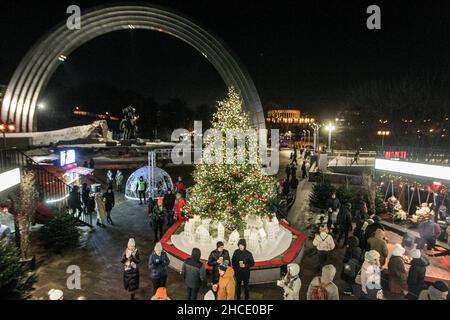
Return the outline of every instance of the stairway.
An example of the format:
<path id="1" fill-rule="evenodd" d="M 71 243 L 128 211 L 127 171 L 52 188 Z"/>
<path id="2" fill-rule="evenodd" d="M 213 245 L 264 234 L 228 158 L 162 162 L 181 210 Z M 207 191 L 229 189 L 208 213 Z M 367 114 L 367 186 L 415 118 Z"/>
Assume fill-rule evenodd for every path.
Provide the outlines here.
<path id="1" fill-rule="evenodd" d="M 65 182 L 50 171 L 53 166 L 44 165 L 40 165 L 31 158 L 22 152 L 16 149 L 0 150 L 0 171 L 4 171 L 19 167 L 23 170 L 28 170 L 33 172 L 35 176 L 36 185 L 39 196 L 39 202 L 36 208 L 36 221 L 42 223 L 47 222 L 50 217 L 61 212 L 67 212 L 68 205 L 69 187 Z M 83 225 L 92 226 L 92 216 L 82 214 L 80 217 L 76 217 L 78 222 Z"/>

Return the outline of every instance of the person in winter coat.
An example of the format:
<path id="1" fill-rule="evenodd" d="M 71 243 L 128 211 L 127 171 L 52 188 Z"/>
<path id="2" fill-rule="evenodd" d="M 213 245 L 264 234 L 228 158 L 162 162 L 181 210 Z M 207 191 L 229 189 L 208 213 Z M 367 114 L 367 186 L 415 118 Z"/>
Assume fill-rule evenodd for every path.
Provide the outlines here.
<path id="1" fill-rule="evenodd" d="M 431 250 L 435 247 L 437 238 L 438 238 L 441 232 L 441 230 L 439 224 L 438 224 L 433 221 L 433 217 L 431 217 L 431 218 L 427 220 L 420 223 L 418 229 L 420 235 L 424 242 L 427 246 L 427 250 Z"/>
<path id="2" fill-rule="evenodd" d="M 152 280 L 153 286 L 153 294 L 155 294 L 157 289 L 161 287 L 166 287 L 167 274 L 170 261 L 168 257 L 166 252 L 164 251 L 160 242 L 158 242 L 155 246 L 152 254 L 150 255 L 148 265 L 150 272 L 150 276 Z"/>
<path id="3" fill-rule="evenodd" d="M 380 255 L 380 264 L 381 268 L 383 268 L 385 264 L 387 256 L 388 256 L 388 248 L 387 246 L 385 233 L 382 229 L 377 229 L 374 235 L 368 239 L 367 243 L 368 243 L 369 250 L 373 250 L 377 251 Z"/>
<path id="4" fill-rule="evenodd" d="M 241 289 L 242 281 L 244 284 L 244 290 L 245 300 L 249 300 L 249 286 L 250 272 L 250 268 L 254 266 L 254 259 L 252 253 L 246 249 L 246 240 L 241 238 L 238 242 L 238 249 L 233 253 L 232 260 L 232 265 L 234 269 L 236 277 L 237 287 L 237 300 L 240 300 L 241 293 Z"/>
<path id="5" fill-rule="evenodd" d="M 429 264 L 428 259 L 424 256 L 421 255 L 421 251 L 418 249 L 414 249 L 416 250 L 411 251 L 410 255 L 412 259 L 411 266 L 409 270 L 407 279 L 408 291 L 409 291 L 407 297 L 410 300 L 417 300 L 421 291 L 426 288 L 425 281 L 426 269 Z"/>
<path id="6" fill-rule="evenodd" d="M 336 272 L 336 268 L 331 264 L 323 266 L 321 276 L 314 277 L 310 284 L 308 288 L 307 295 L 307 300 L 314 300 L 315 298 L 313 292 L 315 288 L 320 287 L 325 288 L 326 292 L 326 300 L 339 300 L 339 292 L 338 287 L 334 284 L 333 280 L 335 276 Z"/>
<path id="7" fill-rule="evenodd" d="M 184 279 L 185 284 L 187 287 L 187 295 L 186 300 L 197 300 L 198 292 L 202 284 L 206 279 L 206 271 L 204 266 L 202 262 L 200 261 L 201 253 L 200 249 L 194 247 L 192 251 L 191 257 L 184 262 L 182 266 L 182 275 Z"/>
<path id="8" fill-rule="evenodd" d="M 162 201 L 156 201 L 156 203 L 153 208 L 150 214 L 150 218 L 151 226 L 154 232 L 154 240 L 156 243 L 160 239 L 162 238 L 163 234 L 164 225 L 167 218 L 167 214 Z M 159 237 L 158 235 L 159 232 Z"/>
<path id="9" fill-rule="evenodd" d="M 291 193 L 295 193 L 297 189 L 299 182 L 299 181 L 296 176 L 293 175 L 291 180 L 290 183 L 290 191 Z"/>
<path id="10" fill-rule="evenodd" d="M 396 244 L 394 248 L 391 256 L 388 263 L 389 283 L 389 289 L 391 293 L 399 294 L 402 293 L 406 296 L 407 290 L 407 281 L 408 273 L 406 270 L 404 261 L 403 257 L 405 250 L 400 244 Z"/>
<path id="11" fill-rule="evenodd" d="M 322 267 L 326 264 L 328 257 L 329 252 L 333 250 L 335 247 L 335 243 L 333 238 L 329 232 L 327 226 L 323 225 L 322 224 L 319 228 L 319 233 L 315 235 L 315 236 L 313 240 L 313 244 L 316 248 L 318 253 L 319 263 L 319 268 L 322 269 Z"/>
<path id="12" fill-rule="evenodd" d="M 108 186 L 107 190 L 103 195 L 103 196 L 105 203 L 105 208 L 107 216 L 106 217 L 107 222 L 111 224 L 111 225 L 115 225 L 114 224 L 111 217 L 111 212 L 113 208 L 115 205 L 115 198 L 112 186 Z"/>
<path id="13" fill-rule="evenodd" d="M 181 176 L 179 176 L 176 183 L 175 184 L 176 191 L 182 194 L 183 198 L 185 196 L 186 188 Z"/>
<path id="14" fill-rule="evenodd" d="M 103 199 L 100 188 L 97 188 L 95 195 L 95 209 L 97 212 L 97 226 L 105 227 L 104 223 L 102 223 L 106 220 L 107 216 L 105 205 L 105 203 Z"/>
<path id="15" fill-rule="evenodd" d="M 381 275 L 380 260 L 380 254 L 375 250 L 371 250 L 365 253 L 365 259 L 360 271 L 360 279 L 361 289 L 363 293 L 363 299 L 373 300 L 382 299 Z"/>
<path id="16" fill-rule="evenodd" d="M 213 291 L 217 292 L 217 300 L 235 300 L 236 290 L 235 273 L 232 267 L 229 266 L 227 262 L 225 262 L 219 266 L 219 280 L 218 284 L 213 285 Z"/>
<path id="17" fill-rule="evenodd" d="M 422 290 L 419 296 L 418 300 L 447 300 L 449 288 L 448 284 L 442 281 L 437 281 L 429 286 L 427 290 Z"/>
<path id="18" fill-rule="evenodd" d="M 341 204 L 339 200 L 336 196 L 336 192 L 333 192 L 330 199 L 327 200 L 327 204 L 328 218 L 327 226 L 329 230 L 333 229 L 336 222 L 338 213 L 341 207 Z"/>
<path id="19" fill-rule="evenodd" d="M 90 190 L 86 182 L 82 184 L 81 193 L 81 199 L 83 210 L 85 214 L 89 214 L 91 212 L 88 212 L 88 205 L 90 194 Z"/>
<path id="20" fill-rule="evenodd" d="M 111 170 L 108 170 L 106 180 L 108 188 L 109 187 L 111 186 L 112 188 L 113 184 L 114 178 L 113 174 Z"/>
<path id="21" fill-rule="evenodd" d="M 182 214 L 182 209 L 186 204 L 186 202 L 181 193 L 177 192 L 176 197 L 174 203 L 173 210 L 174 216 L 174 220 L 178 221 L 179 220 L 185 220 L 185 219 Z"/>
<path id="22" fill-rule="evenodd" d="M 167 227 L 170 227 L 173 223 L 173 211 L 175 200 L 175 196 L 172 191 L 171 189 L 167 189 L 167 191 L 164 196 L 163 201 L 163 205 L 166 211 L 167 215 Z"/>
<path id="23" fill-rule="evenodd" d="M 279 285 L 284 291 L 284 300 L 299 300 L 299 292 L 301 288 L 301 281 L 299 275 L 300 267 L 297 263 L 292 263 L 287 265 L 287 273 L 283 280 L 281 280 Z"/>
<path id="24" fill-rule="evenodd" d="M 146 203 L 146 197 L 147 183 L 144 179 L 143 176 L 140 176 L 138 181 L 136 184 L 136 192 L 139 196 L 139 204 L 141 205 L 144 203 Z M 142 201 L 143 199 L 143 203 Z"/>
<path id="25" fill-rule="evenodd" d="M 340 242 L 342 237 L 344 237 L 344 246 L 348 245 L 347 244 L 348 238 L 348 234 L 352 229 L 351 203 L 347 202 L 339 212 L 337 216 L 337 222 L 338 236 L 337 243 L 339 243 Z"/>
<path id="26" fill-rule="evenodd" d="M 367 204 L 364 200 L 362 196 L 359 200 L 356 210 L 356 221 L 361 220 L 365 221 L 365 220 L 369 219 Z"/>
<path id="27" fill-rule="evenodd" d="M 359 246 L 359 241 L 357 237 L 353 236 L 348 239 L 348 245 L 344 256 L 342 273 L 340 278 L 345 281 L 346 285 L 344 287 L 344 294 L 353 296 L 354 293 L 355 279 L 358 273 L 361 268 L 363 258 L 362 254 L 362 250 Z"/>
<path id="28" fill-rule="evenodd" d="M 286 180 L 288 182 L 289 182 L 291 174 L 291 169 L 290 164 L 287 164 L 285 168 Z"/>
<path id="29" fill-rule="evenodd" d="M 381 220 L 379 216 L 373 215 L 373 217 L 371 219 L 374 221 L 367 226 L 365 234 L 366 234 L 366 238 L 368 239 L 374 235 L 377 229 L 380 229 L 384 231 L 384 228 L 380 221 Z"/>
<path id="30" fill-rule="evenodd" d="M 82 211 L 82 206 L 80 194 L 78 186 L 77 187 L 76 185 L 72 187 L 72 189 L 69 194 L 68 200 L 69 208 L 75 217 L 77 213 L 78 218 L 80 216 L 83 210 Z"/>
<path id="31" fill-rule="evenodd" d="M 123 178 L 123 172 L 122 174 L 121 170 L 118 170 L 117 169 L 115 178 L 116 182 L 116 191 L 118 192 L 122 192 Z"/>
<path id="32" fill-rule="evenodd" d="M 131 295 L 131 299 L 134 300 L 136 290 L 140 289 L 139 288 L 139 272 L 138 265 L 140 262 L 139 252 L 136 247 L 134 238 L 130 238 L 127 247 L 123 253 L 121 262 L 124 264 L 124 270 L 123 277 L 124 287 Z"/>
<path id="33" fill-rule="evenodd" d="M 301 168 L 302 175 L 302 179 L 305 179 L 307 175 L 306 165 L 306 161 L 303 161 Z"/>
<path id="34" fill-rule="evenodd" d="M 231 262 L 230 256 L 228 250 L 224 249 L 224 244 L 222 241 L 218 241 L 216 245 L 216 249 L 211 252 L 208 259 L 208 265 L 213 268 L 211 272 L 212 280 L 212 284 L 214 284 L 218 283 L 219 279 L 219 266 L 225 262 L 226 260 L 230 266 Z"/>

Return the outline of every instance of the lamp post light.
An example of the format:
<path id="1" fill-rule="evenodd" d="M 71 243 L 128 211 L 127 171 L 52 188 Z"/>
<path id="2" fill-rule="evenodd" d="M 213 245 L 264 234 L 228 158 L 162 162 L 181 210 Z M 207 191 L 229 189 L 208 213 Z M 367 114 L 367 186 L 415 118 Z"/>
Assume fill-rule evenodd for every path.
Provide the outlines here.
<path id="1" fill-rule="evenodd" d="M 6 132 L 7 132 L 11 133 L 16 131 L 16 124 L 10 121 L 5 123 L 1 122 L 0 125 L 0 132 L 2 133 L 3 137 L 3 149 L 5 150 L 7 149 L 6 140 Z"/>
<path id="2" fill-rule="evenodd" d="M 377 130 L 377 135 L 382 137 L 382 142 L 381 146 L 383 150 L 384 147 L 384 138 L 385 136 L 389 136 L 391 132 L 388 130 L 379 130 L 378 132 Z"/>
<path id="3" fill-rule="evenodd" d="M 307 140 L 308 146 L 310 143 L 310 130 L 308 129 L 306 130 L 307 134 L 307 138 L 308 136 Z"/>
<path id="4" fill-rule="evenodd" d="M 331 135 L 332 131 L 336 128 L 335 127 L 333 124 L 329 123 L 328 123 L 325 128 L 328 130 L 328 146 L 327 151 L 330 152 L 331 152 Z"/>
<path id="5" fill-rule="evenodd" d="M 311 127 L 314 131 L 314 137 L 313 135 L 314 141 L 314 152 L 316 153 L 318 152 L 319 136 L 319 130 L 321 126 L 315 123 L 314 122 L 312 126 L 311 124 Z"/>

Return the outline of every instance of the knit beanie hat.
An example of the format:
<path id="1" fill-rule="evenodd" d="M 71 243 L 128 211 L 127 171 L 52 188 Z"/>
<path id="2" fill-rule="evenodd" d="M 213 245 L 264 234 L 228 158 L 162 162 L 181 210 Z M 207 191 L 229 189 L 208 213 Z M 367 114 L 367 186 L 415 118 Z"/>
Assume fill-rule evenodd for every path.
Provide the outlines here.
<path id="1" fill-rule="evenodd" d="M 411 258 L 415 259 L 419 259 L 421 257 L 421 253 L 419 249 L 415 249 L 411 251 L 410 254 Z"/>

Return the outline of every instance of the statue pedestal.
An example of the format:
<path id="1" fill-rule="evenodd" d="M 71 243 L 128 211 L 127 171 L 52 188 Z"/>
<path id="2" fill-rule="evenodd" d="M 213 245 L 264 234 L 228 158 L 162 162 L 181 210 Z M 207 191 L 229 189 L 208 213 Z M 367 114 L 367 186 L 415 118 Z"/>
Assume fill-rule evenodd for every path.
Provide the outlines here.
<path id="1" fill-rule="evenodd" d="M 280 269 L 281 267 L 293 262 L 299 263 L 302 257 L 304 244 L 307 236 L 280 221 L 280 234 L 275 242 L 268 241 L 264 243 L 263 249 L 258 252 L 252 252 L 255 260 L 255 265 L 251 273 L 250 283 L 264 283 L 273 282 L 280 279 Z M 171 260 L 170 267 L 177 271 L 181 271 L 182 265 L 185 260 L 190 257 L 191 249 L 197 246 L 201 251 L 201 258 L 207 267 L 206 262 L 211 251 L 216 248 L 215 244 L 216 239 L 212 239 L 209 243 L 199 243 L 199 241 L 192 242 L 184 236 L 184 232 L 176 234 L 180 227 L 183 231 L 185 222 L 178 221 L 168 230 L 161 240 L 164 249 L 168 254 Z M 237 246 L 229 247 L 225 243 L 225 247 L 232 255 Z"/>

